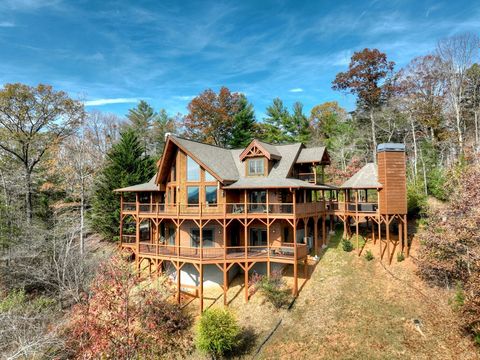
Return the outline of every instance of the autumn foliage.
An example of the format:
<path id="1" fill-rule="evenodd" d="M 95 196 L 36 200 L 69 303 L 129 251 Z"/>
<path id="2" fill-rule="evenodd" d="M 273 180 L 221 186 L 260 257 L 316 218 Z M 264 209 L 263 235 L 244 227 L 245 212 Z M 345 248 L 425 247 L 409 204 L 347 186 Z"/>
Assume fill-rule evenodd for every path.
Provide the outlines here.
<path id="1" fill-rule="evenodd" d="M 425 279 L 434 284 L 451 288 L 462 289 L 461 317 L 465 328 L 480 338 L 480 190 L 480 165 L 477 163 L 461 170 L 457 180 L 452 181 L 451 186 L 454 192 L 450 202 L 446 207 L 430 211 L 428 219 L 428 225 L 425 231 L 421 233 L 420 240 L 423 245 L 419 257 L 420 274 Z"/>
<path id="2" fill-rule="evenodd" d="M 72 320 L 66 334 L 67 342 L 67 349 L 71 352 L 70 356 L 77 359 L 104 358 L 115 359 L 150 358 L 162 358 L 173 354 L 184 355 L 189 350 L 191 342 L 190 330 L 192 323 L 192 318 L 183 312 L 181 308 L 167 300 L 168 292 L 150 288 L 143 288 L 140 278 L 131 270 L 130 265 L 121 259 L 116 258 L 102 266 L 94 282 L 88 299 L 74 308 L 72 312 Z"/>

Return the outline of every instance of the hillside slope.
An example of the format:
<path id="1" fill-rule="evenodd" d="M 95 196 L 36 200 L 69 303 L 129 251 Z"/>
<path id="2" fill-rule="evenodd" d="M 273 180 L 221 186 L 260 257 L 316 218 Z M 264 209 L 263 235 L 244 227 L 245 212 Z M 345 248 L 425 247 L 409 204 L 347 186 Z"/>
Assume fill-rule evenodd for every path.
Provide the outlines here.
<path id="1" fill-rule="evenodd" d="M 340 234 L 337 233 L 309 280 L 302 290 L 292 311 L 285 314 L 281 325 L 263 348 L 259 358 L 270 359 L 316 359 L 320 358 L 337 359 L 478 359 L 479 354 L 471 342 L 458 331 L 454 312 L 448 302 L 451 295 L 439 290 L 426 287 L 422 281 L 415 275 L 415 267 L 411 258 L 399 263 L 394 259 L 392 265 L 383 267 L 377 258 L 369 263 L 363 256 L 358 257 L 355 252 L 345 253 L 339 243 Z M 416 249 L 411 249 L 414 257 Z M 377 254 L 378 250 L 374 248 L 373 253 Z"/>

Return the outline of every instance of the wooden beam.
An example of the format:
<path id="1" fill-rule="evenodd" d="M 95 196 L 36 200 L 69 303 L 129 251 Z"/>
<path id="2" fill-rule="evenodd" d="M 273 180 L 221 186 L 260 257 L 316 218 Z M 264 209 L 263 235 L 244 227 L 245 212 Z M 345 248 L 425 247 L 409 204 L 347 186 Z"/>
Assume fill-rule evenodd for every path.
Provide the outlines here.
<path id="1" fill-rule="evenodd" d="M 203 313 L 204 302 L 203 285 L 203 263 L 200 263 L 199 283 L 200 293 L 200 314 Z"/>

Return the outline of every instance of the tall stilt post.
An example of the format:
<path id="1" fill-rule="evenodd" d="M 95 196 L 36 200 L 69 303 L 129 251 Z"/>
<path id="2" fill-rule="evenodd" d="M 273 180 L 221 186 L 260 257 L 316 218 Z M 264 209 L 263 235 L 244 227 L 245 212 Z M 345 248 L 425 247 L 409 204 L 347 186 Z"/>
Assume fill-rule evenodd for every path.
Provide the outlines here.
<path id="1" fill-rule="evenodd" d="M 200 269 L 199 274 L 199 278 L 200 296 L 200 313 L 204 312 L 203 311 L 204 304 L 204 300 L 203 281 L 203 264 L 201 261 L 199 267 Z"/>

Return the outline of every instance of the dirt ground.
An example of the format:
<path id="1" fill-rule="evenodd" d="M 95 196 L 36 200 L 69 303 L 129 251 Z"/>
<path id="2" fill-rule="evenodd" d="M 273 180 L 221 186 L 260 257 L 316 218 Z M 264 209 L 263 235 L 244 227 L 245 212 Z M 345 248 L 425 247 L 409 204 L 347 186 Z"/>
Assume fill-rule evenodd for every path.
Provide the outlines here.
<path id="1" fill-rule="evenodd" d="M 368 262 L 363 255 L 357 256 L 355 250 L 349 253 L 342 251 L 339 232 L 322 257 L 311 277 L 302 290 L 293 309 L 284 316 L 282 324 L 263 348 L 258 358 L 269 359 L 425 359 L 479 359 L 480 354 L 469 339 L 463 336 L 458 330 L 454 312 L 448 302 L 452 295 L 440 290 L 427 287 L 415 274 L 414 259 L 417 245 L 414 241 L 410 257 L 399 263 L 395 257 L 390 265 L 382 265 L 378 258 L 378 245 L 373 248 L 368 242 L 364 252 L 370 248 L 376 259 Z"/>

